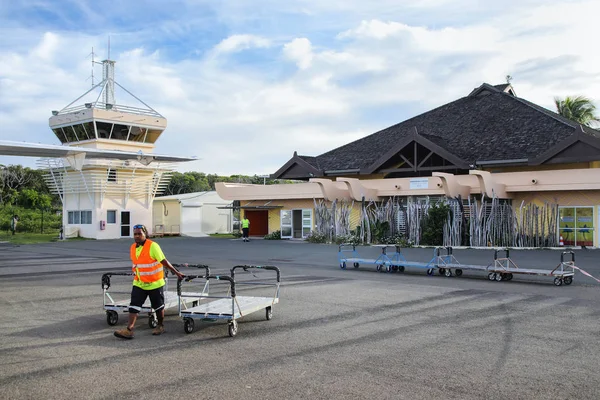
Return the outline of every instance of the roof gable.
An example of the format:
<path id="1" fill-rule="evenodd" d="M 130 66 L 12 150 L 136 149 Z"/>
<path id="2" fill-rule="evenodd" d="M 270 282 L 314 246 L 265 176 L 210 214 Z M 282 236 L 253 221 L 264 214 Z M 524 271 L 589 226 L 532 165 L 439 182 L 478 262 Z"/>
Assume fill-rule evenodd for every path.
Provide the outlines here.
<path id="1" fill-rule="evenodd" d="M 322 172 L 314 166 L 308 163 L 305 159 L 314 159 L 314 157 L 308 157 L 298 156 L 295 151 L 293 157 L 277 171 L 271 175 L 271 178 L 276 179 L 306 179 L 312 177 L 317 177 L 324 176 Z"/>
<path id="2" fill-rule="evenodd" d="M 372 164 L 360 172 L 365 174 L 411 171 L 416 172 L 424 170 L 460 169 L 468 169 L 468 163 L 448 151 L 443 147 L 436 144 L 431 140 L 419 134 L 415 126 L 413 134 L 406 136 L 401 140 L 390 150 L 379 158 Z"/>
<path id="3" fill-rule="evenodd" d="M 560 142 L 535 158 L 530 161 L 530 165 L 569 163 L 596 161 L 600 160 L 600 138 L 585 133 L 581 132 L 571 136 L 563 141 Z"/>

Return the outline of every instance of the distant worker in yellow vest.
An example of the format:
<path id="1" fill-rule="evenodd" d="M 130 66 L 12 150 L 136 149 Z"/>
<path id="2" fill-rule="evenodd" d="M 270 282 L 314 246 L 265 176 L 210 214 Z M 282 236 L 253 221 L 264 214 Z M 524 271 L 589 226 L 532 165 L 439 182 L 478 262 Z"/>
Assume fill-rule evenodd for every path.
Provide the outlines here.
<path id="1" fill-rule="evenodd" d="M 250 222 L 244 214 L 244 219 L 243 219 L 241 224 L 242 228 L 243 238 L 244 242 L 249 242 L 249 232 Z"/>
<path id="2" fill-rule="evenodd" d="M 184 277 L 165 257 L 158 243 L 152 241 L 147 239 L 148 233 L 145 225 L 134 225 L 133 229 L 135 242 L 130 249 L 130 255 L 132 262 L 132 270 L 134 274 L 133 286 L 131 296 L 128 324 L 126 328 L 114 332 L 114 336 L 125 339 L 132 339 L 134 336 L 134 326 L 139 312 L 140 312 L 145 301 L 149 297 L 152 307 L 156 312 L 158 323 L 157 327 L 153 329 L 152 335 L 161 335 L 164 331 L 164 295 L 163 288 L 165 284 L 163 267 L 167 268 L 180 278 Z"/>

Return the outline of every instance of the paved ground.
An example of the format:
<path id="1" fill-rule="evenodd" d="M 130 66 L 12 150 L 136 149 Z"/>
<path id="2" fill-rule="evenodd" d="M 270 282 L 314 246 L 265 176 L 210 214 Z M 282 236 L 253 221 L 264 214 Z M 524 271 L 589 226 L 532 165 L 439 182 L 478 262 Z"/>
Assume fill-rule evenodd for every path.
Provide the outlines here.
<path id="1" fill-rule="evenodd" d="M 549 277 L 516 278 L 510 282 L 490 282 L 480 273 L 466 273 L 462 278 L 425 275 L 423 269 L 385 275 L 368 266 L 342 271 L 337 265 L 337 247 L 296 242 L 254 240 L 249 243 L 224 239 L 167 238 L 159 241 L 171 262 L 207 263 L 215 273 L 225 273 L 233 264 L 274 264 L 282 269 L 281 303 L 274 308 L 274 319 L 266 322 L 263 311 L 241 318 L 237 337 L 230 338 L 224 323 L 197 323 L 195 332 L 185 335 L 181 318 L 170 310 L 166 322 L 167 334 L 153 338 L 144 318 L 139 322 L 134 341 L 115 339 L 102 310 L 101 272 L 127 270 L 128 241 L 86 241 L 15 247 L 0 247 L 0 317 L 0 398 L 14 399 L 95 398 L 157 398 L 191 396 L 204 399 L 296 399 L 300 398 L 357 399 L 598 399 L 600 352 L 600 284 L 578 273 L 572 286 L 555 287 Z M 510 256 L 522 267 L 553 268 L 560 260 L 560 251 L 513 251 Z M 599 250 L 577 250 L 576 263 L 594 276 L 600 276 Z M 494 251 L 456 250 L 457 259 L 466 264 L 490 264 Z M 408 249 L 406 258 L 425 262 L 431 258 L 432 249 Z M 130 282 L 114 280 L 114 288 L 128 290 Z M 246 295 L 263 295 L 264 289 L 246 288 Z M 379 249 L 361 249 L 364 256 L 378 256 Z M 239 279 L 255 279 L 248 273 Z"/>

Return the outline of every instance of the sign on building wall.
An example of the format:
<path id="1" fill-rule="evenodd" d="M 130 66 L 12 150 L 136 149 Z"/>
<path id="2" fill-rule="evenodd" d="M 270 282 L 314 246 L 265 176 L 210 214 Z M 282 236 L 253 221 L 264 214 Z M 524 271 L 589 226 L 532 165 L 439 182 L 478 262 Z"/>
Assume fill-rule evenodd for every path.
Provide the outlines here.
<path id="1" fill-rule="evenodd" d="M 428 189 L 428 178 L 413 178 L 415 179 L 410 179 L 410 184 L 409 188 L 412 190 L 413 189 Z"/>

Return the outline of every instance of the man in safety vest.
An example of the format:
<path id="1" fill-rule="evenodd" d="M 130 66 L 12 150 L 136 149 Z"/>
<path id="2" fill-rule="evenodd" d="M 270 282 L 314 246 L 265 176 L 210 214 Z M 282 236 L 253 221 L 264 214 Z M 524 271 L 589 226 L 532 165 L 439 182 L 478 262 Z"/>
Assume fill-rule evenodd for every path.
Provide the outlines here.
<path id="1" fill-rule="evenodd" d="M 249 242 L 249 236 L 248 238 L 249 232 L 250 221 L 247 218 L 245 214 L 244 217 L 241 222 L 243 237 L 243 241 L 245 242 Z"/>
<path id="2" fill-rule="evenodd" d="M 131 296 L 128 324 L 126 328 L 114 332 L 115 336 L 125 339 L 132 339 L 134 335 L 133 331 L 137 316 L 147 298 L 150 298 L 151 306 L 156 312 L 158 323 L 157 327 L 152 331 L 152 335 L 161 335 L 164 331 L 163 321 L 164 319 L 164 297 L 163 288 L 165 283 L 163 267 L 167 268 L 180 278 L 184 277 L 165 257 L 158 243 L 152 241 L 147 239 L 148 233 L 145 225 L 134 225 L 133 229 L 135 242 L 130 249 L 130 255 L 132 262 L 132 270 L 134 274 L 133 286 Z"/>

